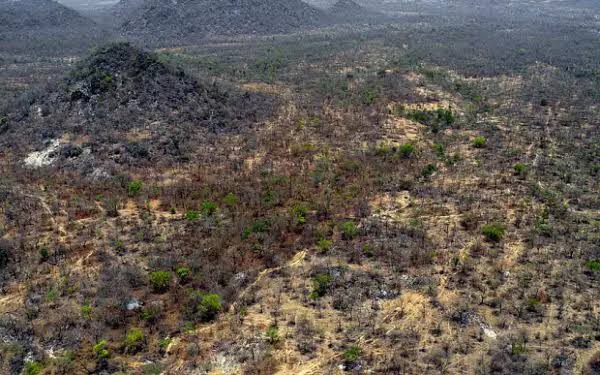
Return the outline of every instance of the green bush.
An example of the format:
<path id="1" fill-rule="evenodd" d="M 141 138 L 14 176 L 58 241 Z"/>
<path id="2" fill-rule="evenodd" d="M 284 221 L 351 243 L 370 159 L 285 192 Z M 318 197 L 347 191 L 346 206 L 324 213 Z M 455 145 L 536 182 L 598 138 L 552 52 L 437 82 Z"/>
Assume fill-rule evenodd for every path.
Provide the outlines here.
<path id="1" fill-rule="evenodd" d="M 164 337 L 166 338 L 159 339 L 158 344 L 159 348 L 164 351 L 165 350 L 167 349 L 170 344 L 171 344 L 172 340 L 170 337 Z"/>
<path id="2" fill-rule="evenodd" d="M 142 349 L 145 341 L 145 337 L 143 331 L 139 328 L 130 328 L 125 337 L 123 344 L 126 352 L 130 353 L 134 353 Z"/>
<path id="3" fill-rule="evenodd" d="M 279 333 L 278 331 L 278 327 L 275 325 L 271 325 L 267 330 L 265 334 L 269 343 L 273 345 L 280 341 Z"/>
<path id="4" fill-rule="evenodd" d="M 525 173 L 527 169 L 527 165 L 522 163 L 516 163 L 513 167 L 515 174 L 518 175 L 523 176 Z"/>
<path id="5" fill-rule="evenodd" d="M 191 273 L 190 269 L 186 267 L 178 267 L 176 271 L 177 277 L 182 281 L 184 281 L 188 279 Z"/>
<path id="6" fill-rule="evenodd" d="M 421 176 L 425 178 L 429 178 L 437 169 L 436 165 L 434 164 L 427 164 L 421 171 Z"/>
<path id="7" fill-rule="evenodd" d="M 222 309 L 221 296 L 215 293 L 201 293 L 201 299 L 197 307 L 199 318 L 203 321 L 207 322 L 215 319 L 218 314 Z"/>
<path id="8" fill-rule="evenodd" d="M 89 319 L 91 318 L 92 308 L 92 307 L 89 301 L 87 301 L 82 305 L 81 310 L 81 314 L 83 318 Z"/>
<path id="9" fill-rule="evenodd" d="M 41 373 L 43 371 L 44 367 L 41 363 L 34 361 L 26 361 L 25 364 L 22 374 L 25 375 L 37 375 Z"/>
<path id="10" fill-rule="evenodd" d="M 170 272 L 166 271 L 155 271 L 150 273 L 149 278 L 150 276 L 150 282 L 152 287 L 155 292 L 162 292 L 166 291 L 169 287 L 171 280 L 172 276 Z"/>
<path id="11" fill-rule="evenodd" d="M 320 274 L 312 278 L 313 289 L 310 294 L 310 298 L 315 299 L 322 297 L 326 294 L 329 288 L 332 281 L 332 277 L 328 274 Z"/>
<path id="12" fill-rule="evenodd" d="M 242 234 L 242 239 L 246 239 L 253 233 L 262 233 L 267 232 L 269 227 L 269 223 L 268 221 L 263 219 L 259 219 L 252 223 L 252 225 L 244 230 Z"/>
<path id="13" fill-rule="evenodd" d="M 478 136 L 474 138 L 472 142 L 473 147 L 478 148 L 483 148 L 485 147 L 487 143 L 487 139 L 483 136 Z"/>
<path id="14" fill-rule="evenodd" d="M 360 357 L 361 353 L 361 351 L 359 347 L 355 345 L 347 349 L 344 353 L 344 361 L 347 363 L 354 363 L 358 361 Z"/>
<path id="15" fill-rule="evenodd" d="M 319 251 L 319 252 L 324 253 L 328 252 L 331 248 L 333 245 L 333 241 L 325 238 L 321 238 L 317 243 L 317 247 Z"/>
<path id="16" fill-rule="evenodd" d="M 92 349 L 97 359 L 104 359 L 109 358 L 110 354 L 108 350 L 108 344 L 107 340 L 102 340 L 95 344 Z"/>
<path id="17" fill-rule="evenodd" d="M 191 211 L 187 211 L 184 216 L 186 220 L 190 221 L 194 221 L 199 219 L 201 215 L 200 212 L 193 210 L 189 210 Z"/>
<path id="18" fill-rule="evenodd" d="M 228 193 L 223 199 L 223 203 L 227 206 L 232 207 L 236 207 L 239 202 L 239 198 L 233 193 Z"/>
<path id="19" fill-rule="evenodd" d="M 294 224 L 297 225 L 301 225 L 305 224 L 307 219 L 306 217 L 308 213 L 308 209 L 306 205 L 305 205 L 301 203 L 293 206 L 292 211 L 292 219 Z"/>
<path id="20" fill-rule="evenodd" d="M 590 260 L 586 262 L 586 267 L 593 271 L 600 272 L 600 260 L 596 259 L 594 260 Z"/>
<path id="21" fill-rule="evenodd" d="M 206 201 L 202 203 L 201 208 L 201 214 L 207 217 L 212 216 L 216 213 L 218 207 L 217 204 L 211 201 Z"/>
<path id="22" fill-rule="evenodd" d="M 504 236 L 505 232 L 505 228 L 502 224 L 496 223 L 493 223 L 485 225 L 482 228 L 482 233 L 488 240 L 496 242 L 500 241 Z"/>
<path id="23" fill-rule="evenodd" d="M 408 158 L 413 155 L 416 149 L 414 145 L 410 143 L 406 143 L 406 144 L 401 145 L 398 150 L 398 152 L 401 158 Z"/>
<path id="24" fill-rule="evenodd" d="M 130 196 L 134 196 L 139 194 L 141 192 L 143 185 L 142 181 L 137 180 L 133 180 L 135 181 L 132 181 L 128 184 L 127 191 Z"/>
<path id="25" fill-rule="evenodd" d="M 347 240 L 351 240 L 358 236 L 359 232 L 357 225 L 352 221 L 348 221 L 343 223 L 342 222 L 340 229 L 341 229 L 342 239 Z"/>

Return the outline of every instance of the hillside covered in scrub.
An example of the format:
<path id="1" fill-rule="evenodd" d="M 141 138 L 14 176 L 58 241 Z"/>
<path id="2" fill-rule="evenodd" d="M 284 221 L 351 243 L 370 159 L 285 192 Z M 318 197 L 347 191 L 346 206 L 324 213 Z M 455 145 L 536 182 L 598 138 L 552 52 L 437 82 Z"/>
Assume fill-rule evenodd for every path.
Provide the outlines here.
<path id="1" fill-rule="evenodd" d="M 372 374 L 597 375 L 600 369 L 600 57 L 596 5 L 588 0 L 508 2 L 436 1 L 340 1 L 333 12 L 364 13 L 356 4 L 397 17 L 383 22 L 333 22 L 328 9 L 335 1 L 316 1 L 321 11 L 299 2 L 223 1 L 215 19 L 206 11 L 213 0 L 147 1 L 122 1 L 122 7 L 155 6 L 151 17 L 133 10 L 136 26 L 129 42 L 117 40 L 86 52 L 0 49 L 0 375 L 127 374 L 137 375 Z M 326 25 L 297 20 L 327 14 Z"/>

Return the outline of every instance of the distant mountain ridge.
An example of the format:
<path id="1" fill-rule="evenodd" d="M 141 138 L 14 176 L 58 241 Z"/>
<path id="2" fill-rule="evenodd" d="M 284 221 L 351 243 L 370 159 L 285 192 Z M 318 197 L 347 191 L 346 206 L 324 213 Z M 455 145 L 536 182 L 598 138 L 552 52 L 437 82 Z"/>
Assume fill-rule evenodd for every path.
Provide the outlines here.
<path id="1" fill-rule="evenodd" d="M 147 41 L 183 40 L 211 35 L 269 34 L 286 33 L 322 25 L 328 23 L 328 15 L 323 11 L 307 4 L 300 0 L 281 0 L 277 1 L 259 0 L 182 0 L 178 1 L 150 0 L 145 1 L 137 10 L 131 13 L 129 4 L 132 0 L 123 0 L 116 6 L 125 9 L 130 14 L 125 20 L 121 30 L 123 35 L 135 39 Z"/>
<path id="2" fill-rule="evenodd" d="M 109 33 L 89 19 L 71 9 L 52 0 L 0 0 L 0 51 L 8 51 L 20 53 L 31 53 L 44 52 L 53 53 L 62 50 L 86 50 L 95 45 L 99 41 L 105 39 Z"/>

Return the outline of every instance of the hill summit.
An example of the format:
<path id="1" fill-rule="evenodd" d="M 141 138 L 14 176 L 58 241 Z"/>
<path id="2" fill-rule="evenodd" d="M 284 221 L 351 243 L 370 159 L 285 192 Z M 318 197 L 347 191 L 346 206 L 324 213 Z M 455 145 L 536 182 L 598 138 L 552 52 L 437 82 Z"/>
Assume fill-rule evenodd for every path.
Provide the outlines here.
<path id="1" fill-rule="evenodd" d="M 40 53 L 46 51 L 56 53 L 61 49 L 88 49 L 108 33 L 103 30 L 92 21 L 75 11 L 52 0 L 0 0 L 0 51 L 14 51 L 20 53 L 29 53 L 33 52 Z M 60 40 L 60 48 L 50 41 Z"/>
<path id="2" fill-rule="evenodd" d="M 21 115 L 13 114 L 8 128 L 7 145 L 23 143 L 21 149 L 28 149 L 32 143 L 38 150 L 53 145 L 52 152 L 56 158 L 74 159 L 82 155 L 103 163 L 111 160 L 121 164 L 137 164 L 160 159 L 163 163 L 173 159 L 187 160 L 191 157 L 185 150 L 194 149 L 191 145 L 201 143 L 207 131 L 231 130 L 251 121 L 259 115 L 252 108 L 252 96 L 221 88 L 215 84 L 200 83 L 182 71 L 174 69 L 162 63 L 157 55 L 140 50 L 126 43 L 116 43 L 100 49 L 84 60 L 56 87 L 48 89 L 31 102 L 26 103 Z M 31 164 L 35 166 L 50 164 L 55 160 L 48 158 L 39 163 L 34 158 Z M 240 111 L 240 107 L 246 108 L 245 112 Z M 71 160 L 80 164 L 81 160 Z"/>

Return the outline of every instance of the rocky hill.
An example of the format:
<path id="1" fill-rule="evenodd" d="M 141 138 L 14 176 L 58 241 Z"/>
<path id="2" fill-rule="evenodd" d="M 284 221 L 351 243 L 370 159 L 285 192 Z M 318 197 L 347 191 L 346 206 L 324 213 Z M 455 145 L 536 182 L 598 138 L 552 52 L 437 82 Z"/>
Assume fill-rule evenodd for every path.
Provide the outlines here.
<path id="1" fill-rule="evenodd" d="M 176 2 L 153 0 L 148 0 L 137 11 L 127 18 L 122 27 L 122 32 L 125 36 L 147 42 L 183 41 L 213 35 L 270 34 L 285 33 L 306 28 L 315 27 L 325 23 L 328 16 L 323 12 L 299 0 L 283 0 L 274 2 L 262 0 L 189 0 Z M 128 9 L 122 1 L 119 6 Z"/>
<path id="2" fill-rule="evenodd" d="M 33 99 L 21 104 L 20 110 L 12 114 L 6 127 L 4 139 L 9 147 L 28 152 L 25 163 L 32 167 L 55 164 L 63 166 L 71 165 L 82 171 L 90 172 L 101 167 L 109 168 L 118 164 L 131 165 L 160 161 L 164 163 L 175 160 L 187 160 L 192 156 L 185 150 L 192 150 L 191 144 L 198 141 L 206 131 L 231 130 L 258 117 L 257 111 L 250 109 L 243 112 L 233 108 L 239 108 L 239 101 L 243 100 L 246 108 L 252 108 L 252 97 L 226 91 L 215 85 L 199 83 L 182 72 L 172 69 L 161 63 L 156 55 L 138 50 L 126 43 L 117 43 L 100 49 L 84 60 L 56 87 L 48 89 Z"/>
<path id="3" fill-rule="evenodd" d="M 90 20 L 75 11 L 52 0 L 1 0 L 0 5 L 0 50 L 8 51 L 41 52 L 47 50 L 75 49 L 88 48 L 99 40 L 108 34 Z"/>

